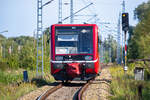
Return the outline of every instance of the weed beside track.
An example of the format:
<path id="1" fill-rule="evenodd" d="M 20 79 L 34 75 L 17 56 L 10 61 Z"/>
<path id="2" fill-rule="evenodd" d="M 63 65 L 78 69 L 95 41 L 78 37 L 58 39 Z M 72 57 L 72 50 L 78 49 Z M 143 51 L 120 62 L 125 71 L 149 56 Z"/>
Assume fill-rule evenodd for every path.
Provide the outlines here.
<path id="1" fill-rule="evenodd" d="M 111 91 L 112 97 L 111 95 L 111 100 L 139 100 L 140 96 L 139 98 L 138 87 L 141 86 L 142 86 L 142 92 L 141 90 L 142 94 L 141 93 L 142 97 L 141 99 L 144 100 L 149 100 L 150 96 L 150 85 L 149 87 L 150 82 L 148 81 L 138 81 L 134 79 L 134 72 L 133 74 L 134 66 L 132 69 L 132 66 L 128 66 L 129 68 L 127 72 L 125 73 L 127 74 L 124 73 L 123 68 L 122 66 L 114 66 L 110 68 L 110 71 L 112 75 Z"/>

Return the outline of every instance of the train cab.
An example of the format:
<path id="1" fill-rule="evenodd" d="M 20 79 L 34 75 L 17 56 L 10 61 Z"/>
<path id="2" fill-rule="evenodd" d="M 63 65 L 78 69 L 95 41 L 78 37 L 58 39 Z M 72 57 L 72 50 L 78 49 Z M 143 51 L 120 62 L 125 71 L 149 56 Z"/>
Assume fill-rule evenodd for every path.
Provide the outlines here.
<path id="1" fill-rule="evenodd" d="M 99 62 L 98 42 L 98 28 L 96 24 L 55 24 L 51 26 L 51 34 L 50 32 L 51 38 L 51 74 L 54 76 L 55 80 L 63 80 L 61 81 L 68 80 L 88 80 L 96 76 L 99 72 L 100 67 Z"/>

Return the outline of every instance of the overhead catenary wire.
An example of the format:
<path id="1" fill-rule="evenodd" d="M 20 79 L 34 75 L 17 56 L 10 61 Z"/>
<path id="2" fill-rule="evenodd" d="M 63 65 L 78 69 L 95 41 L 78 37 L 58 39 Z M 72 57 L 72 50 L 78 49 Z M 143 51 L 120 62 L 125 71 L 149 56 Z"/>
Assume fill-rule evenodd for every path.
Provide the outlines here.
<path id="1" fill-rule="evenodd" d="M 91 3 L 86 6 L 82 8 L 74 13 L 72 14 L 74 15 L 80 12 L 88 7 L 94 3 Z M 62 22 L 66 20 L 71 17 L 71 15 L 67 17 L 62 20 Z"/>

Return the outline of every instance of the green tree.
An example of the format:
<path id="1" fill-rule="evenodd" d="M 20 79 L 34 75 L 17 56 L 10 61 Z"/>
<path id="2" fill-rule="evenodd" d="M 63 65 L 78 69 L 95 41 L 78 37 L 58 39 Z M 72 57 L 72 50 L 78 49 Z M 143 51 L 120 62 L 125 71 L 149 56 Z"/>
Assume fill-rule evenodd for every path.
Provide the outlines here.
<path id="1" fill-rule="evenodd" d="M 131 29 L 131 31 L 129 31 L 130 35 L 129 35 L 130 37 L 128 43 L 129 41 L 128 51 L 129 53 L 128 57 L 131 58 L 135 59 L 140 58 L 149 58 L 150 56 L 150 45 L 149 47 L 150 39 L 150 1 L 146 2 L 148 3 L 144 3 L 140 5 L 136 8 L 134 12 L 135 12 L 135 14 L 136 18 L 140 21 L 139 22 L 136 26 L 135 28 Z"/>

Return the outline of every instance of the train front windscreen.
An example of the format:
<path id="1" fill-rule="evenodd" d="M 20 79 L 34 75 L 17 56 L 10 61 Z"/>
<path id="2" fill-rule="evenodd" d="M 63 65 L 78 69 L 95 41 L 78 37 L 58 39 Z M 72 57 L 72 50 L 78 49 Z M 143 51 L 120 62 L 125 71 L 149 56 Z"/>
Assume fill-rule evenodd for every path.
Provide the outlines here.
<path id="1" fill-rule="evenodd" d="M 55 29 L 55 53 L 58 54 L 93 54 L 93 27 L 91 26 L 57 26 Z"/>

